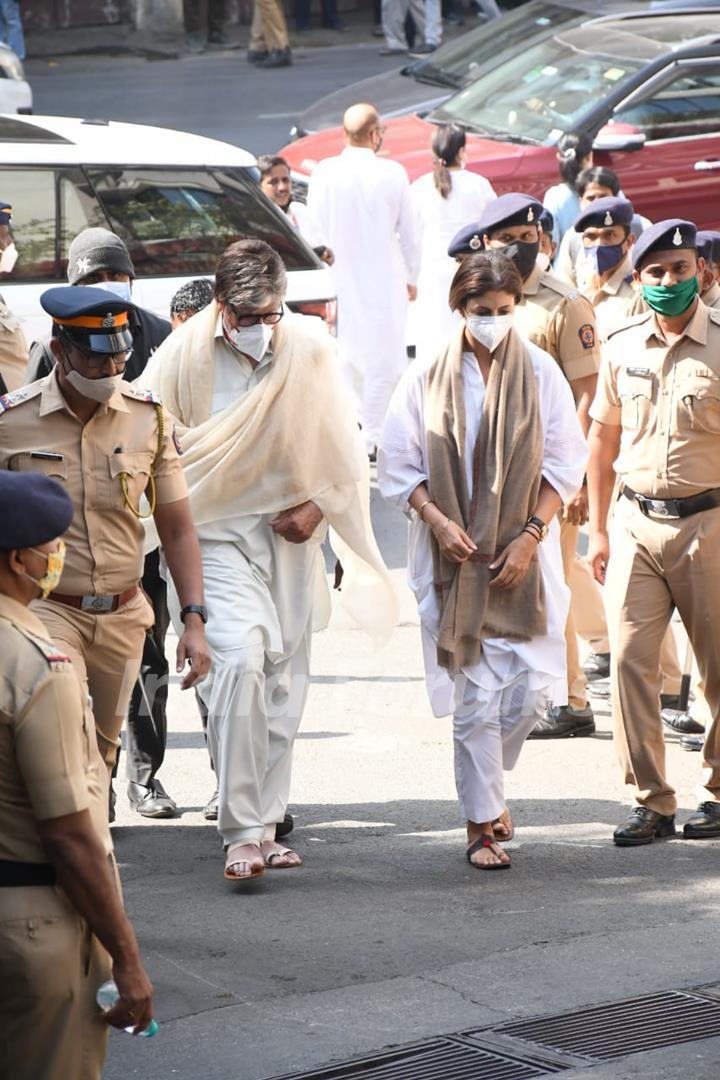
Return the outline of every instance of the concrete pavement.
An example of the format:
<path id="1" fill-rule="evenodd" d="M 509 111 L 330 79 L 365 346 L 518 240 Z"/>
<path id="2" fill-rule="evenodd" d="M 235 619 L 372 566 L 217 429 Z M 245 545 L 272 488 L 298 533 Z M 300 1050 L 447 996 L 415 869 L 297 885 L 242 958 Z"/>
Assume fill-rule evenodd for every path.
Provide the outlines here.
<path id="1" fill-rule="evenodd" d="M 377 653 L 341 617 L 314 641 L 313 683 L 297 749 L 292 804 L 298 820 L 293 839 L 307 861 L 301 870 L 270 873 L 248 885 L 224 882 L 218 836 L 199 813 L 213 786 L 193 699 L 171 688 L 169 751 L 161 777 L 183 808 L 176 821 L 148 823 L 128 809 L 121 786 L 115 837 L 126 897 L 156 989 L 160 1034 L 150 1041 L 112 1033 L 108 1080 L 145 1076 L 213 1080 L 256 1080 L 432 1036 L 644 993 L 717 981 L 719 843 L 664 842 L 639 850 L 614 849 L 609 836 L 629 803 L 614 760 L 606 704 L 600 702 L 597 738 L 526 745 L 517 769 L 508 777 L 508 798 L 518 826 L 512 871 L 492 876 L 472 870 L 463 859 L 463 836 L 455 799 L 449 721 L 432 719 L 425 698 L 417 621 L 409 594 L 404 590 L 402 621 L 388 647 Z M 717 1039 L 566 1075 L 593 1079 L 716 1076 L 720 1043 Z M 404 534 L 403 520 L 374 496 L 373 513 L 384 554 L 403 589 Z M 685 812 L 696 806 L 699 755 L 686 754 L 670 740 L 668 762 Z"/>

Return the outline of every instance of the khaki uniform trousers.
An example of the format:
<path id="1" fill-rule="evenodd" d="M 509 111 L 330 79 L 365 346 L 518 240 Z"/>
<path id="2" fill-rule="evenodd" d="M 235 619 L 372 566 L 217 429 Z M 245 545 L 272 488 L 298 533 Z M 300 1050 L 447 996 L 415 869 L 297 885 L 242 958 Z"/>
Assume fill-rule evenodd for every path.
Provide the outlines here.
<path id="1" fill-rule="evenodd" d="M 134 686 L 140 671 L 146 632 L 153 624 L 154 618 L 151 606 L 141 591 L 115 612 L 96 614 L 79 610 L 50 600 L 36 602 L 31 606 L 45 626 L 51 639 L 69 656 L 80 678 L 86 686 L 91 697 L 99 750 L 111 773 L 114 766 L 120 741 L 119 736 Z"/>
<path id="2" fill-rule="evenodd" d="M 720 578 L 720 507 L 679 520 L 647 518 L 628 500 L 621 497 L 615 507 L 610 537 L 610 558 L 606 586 L 606 602 L 611 650 L 611 686 L 616 747 L 627 783 L 635 786 L 637 802 L 661 814 L 674 814 L 677 804 L 674 790 L 665 777 L 665 750 L 659 707 L 661 676 L 659 662 L 660 646 L 676 607 L 693 646 L 712 721 L 706 732 L 704 751 L 706 800 L 720 801 Z"/>
<path id="3" fill-rule="evenodd" d="M 59 888 L 49 887 L 0 887 L 0 1080 L 99 1080 L 105 1059 L 108 1029 L 94 1000 L 98 987 L 112 975 L 109 956 Z"/>
<path id="4" fill-rule="evenodd" d="M 289 46 L 287 26 L 283 11 L 278 0 L 255 0 L 250 35 L 249 50 L 256 52 L 282 50 Z"/>

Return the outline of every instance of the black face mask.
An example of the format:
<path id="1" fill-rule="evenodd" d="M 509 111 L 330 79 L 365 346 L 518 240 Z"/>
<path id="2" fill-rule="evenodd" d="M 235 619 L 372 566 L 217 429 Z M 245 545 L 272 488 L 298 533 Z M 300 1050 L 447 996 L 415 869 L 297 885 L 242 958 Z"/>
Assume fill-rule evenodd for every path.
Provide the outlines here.
<path id="1" fill-rule="evenodd" d="M 506 245 L 501 249 L 502 253 L 508 257 L 513 261 L 524 281 L 530 274 L 534 268 L 539 251 L 539 240 L 531 243 L 519 241 L 514 241 Z"/>

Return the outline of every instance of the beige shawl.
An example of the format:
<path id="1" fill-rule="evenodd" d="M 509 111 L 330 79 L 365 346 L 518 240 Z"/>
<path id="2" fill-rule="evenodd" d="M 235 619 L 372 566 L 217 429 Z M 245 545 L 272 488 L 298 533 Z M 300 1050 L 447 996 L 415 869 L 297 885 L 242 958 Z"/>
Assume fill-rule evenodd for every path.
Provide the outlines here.
<path id="1" fill-rule="evenodd" d="M 356 621 L 376 639 L 388 636 L 397 621 L 397 598 L 373 535 L 369 512 L 369 468 L 351 402 L 341 383 L 333 343 L 324 326 L 312 318 L 287 313 L 274 332 L 271 372 L 244 397 L 211 416 L 214 375 L 214 354 L 218 307 L 214 302 L 173 332 L 157 349 L 137 383 L 158 392 L 170 413 L 175 417 L 195 525 L 250 515 L 276 513 L 313 499 L 331 526 L 331 543 L 345 570 L 340 602 Z"/>
<path id="2" fill-rule="evenodd" d="M 531 358 L 516 330 L 512 330 L 494 353 L 483 404 L 483 412 L 472 463 L 473 493 L 471 501 L 466 480 L 465 449 L 466 424 L 462 367 L 465 330 L 462 326 L 426 374 L 425 416 L 430 496 L 441 510 L 468 533 L 477 545 L 477 553 L 461 565 L 448 561 L 442 554 L 436 539 L 432 538 L 434 584 L 441 608 L 437 662 L 454 673 L 481 659 L 483 638 L 502 638 L 521 641 L 546 633 L 546 614 L 543 582 L 538 559 L 534 558 L 523 582 L 513 590 L 489 589 L 492 574 L 488 565 L 520 532 L 536 505 L 541 479 L 543 438 L 536 382 Z"/>

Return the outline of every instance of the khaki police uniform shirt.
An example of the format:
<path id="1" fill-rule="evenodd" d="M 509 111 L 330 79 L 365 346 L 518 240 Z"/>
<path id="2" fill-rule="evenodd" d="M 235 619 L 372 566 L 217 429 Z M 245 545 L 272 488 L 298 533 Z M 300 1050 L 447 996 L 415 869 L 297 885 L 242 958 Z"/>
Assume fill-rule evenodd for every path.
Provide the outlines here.
<path id="1" fill-rule="evenodd" d="M 600 351 L 595 316 L 591 303 L 554 275 L 544 270 L 539 261 L 523 285 L 523 300 L 515 309 L 514 324 L 519 333 L 549 353 L 557 361 L 569 382 L 597 373 L 600 363 Z"/>
<path id="2" fill-rule="evenodd" d="M 703 293 L 701 298 L 704 304 L 708 307 L 716 310 L 720 310 L 720 286 L 717 282 L 713 282 L 713 284 Z"/>
<path id="3" fill-rule="evenodd" d="M 0 859 L 22 862 L 46 863 L 49 858 L 40 841 L 36 822 L 88 810 L 106 854 L 113 850 L 107 820 L 107 772 L 99 754 L 89 700 L 67 658 L 48 638 L 45 628 L 34 613 L 16 601 L 0 593 Z"/>
<path id="4" fill-rule="evenodd" d="M 12 391 L 20 387 L 23 383 L 28 360 L 28 347 L 19 321 L 12 313 L 0 294 L 0 375 L 3 379 L 7 391 Z"/>
<path id="5" fill-rule="evenodd" d="M 613 273 L 597 290 L 586 293 L 594 309 L 601 343 L 605 342 L 610 332 L 627 320 L 639 294 L 632 284 L 632 268 L 629 256 L 626 256 Z"/>
<path id="6" fill-rule="evenodd" d="M 599 423 L 621 427 L 620 451 L 614 469 L 627 486 L 650 498 L 682 498 L 720 485 L 720 312 L 710 310 L 700 301 L 682 337 L 669 348 L 651 310 L 640 314 L 611 334 L 604 348 L 597 393 L 589 414 Z"/>
<path id="7" fill-rule="evenodd" d="M 158 452 L 158 421 L 155 395 L 122 382 L 107 404 L 100 404 L 91 419 L 83 425 L 69 407 L 62 394 L 54 373 L 0 400 L 0 468 L 43 473 L 61 482 L 71 497 L 76 513 L 64 538 L 68 552 L 59 591 L 71 595 L 117 595 L 139 581 L 142 575 L 144 528 L 124 502 L 120 476 L 125 473 L 130 501 L 136 509 L 149 482 L 151 468 Z M 173 420 L 163 408 L 164 430 L 160 455 L 154 467 L 158 506 L 186 498 L 187 488 L 173 434 Z"/>

